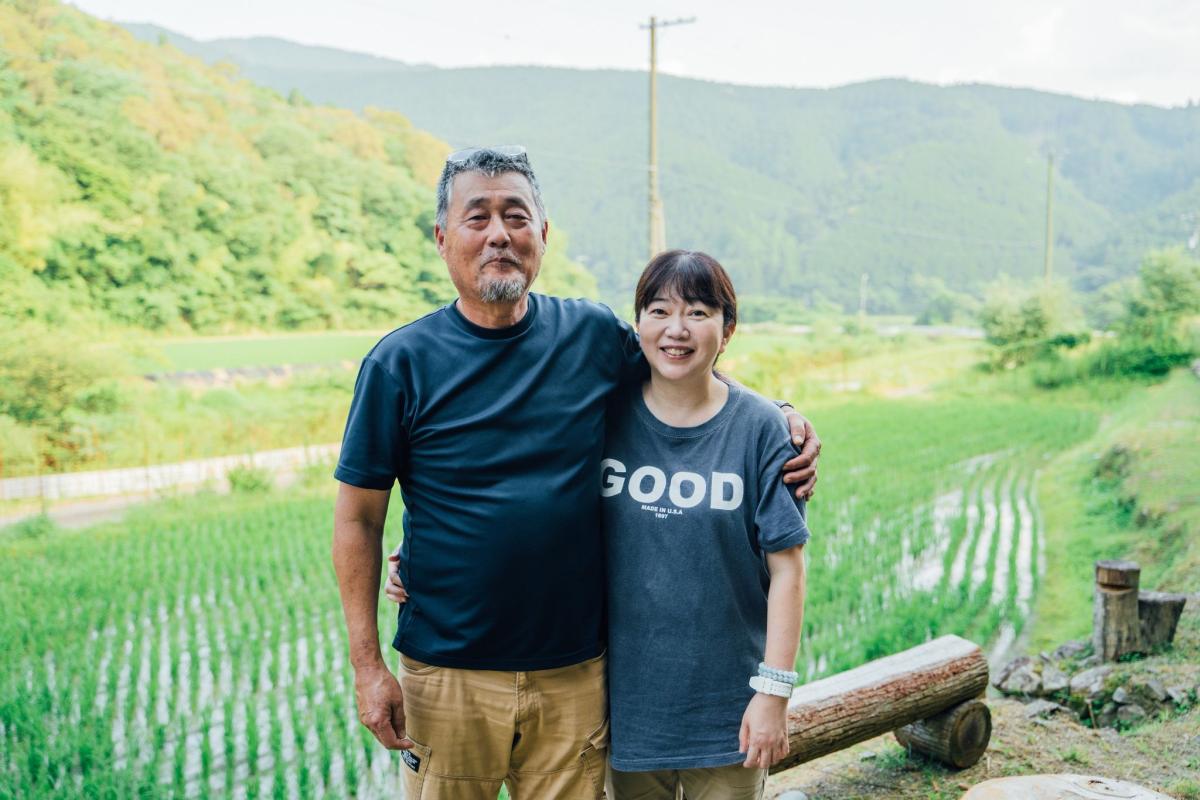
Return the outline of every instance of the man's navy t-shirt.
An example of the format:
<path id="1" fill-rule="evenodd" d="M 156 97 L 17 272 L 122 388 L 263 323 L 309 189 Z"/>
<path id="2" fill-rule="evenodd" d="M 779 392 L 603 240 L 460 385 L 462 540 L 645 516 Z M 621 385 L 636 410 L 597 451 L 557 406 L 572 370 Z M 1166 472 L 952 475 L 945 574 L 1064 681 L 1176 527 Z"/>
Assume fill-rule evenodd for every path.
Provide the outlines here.
<path id="1" fill-rule="evenodd" d="M 411 657 L 434 665 L 475 669 L 530 670 L 570 665 L 599 655 L 604 649 L 604 558 L 596 477 L 600 472 L 608 395 L 624 380 L 645 370 L 635 333 L 606 307 L 590 302 L 530 294 L 527 314 L 511 328 L 489 329 L 472 324 L 451 304 L 385 336 L 362 361 L 335 478 L 353 486 L 383 490 L 399 479 L 404 505 L 401 576 L 410 598 L 401 608 L 393 647 Z"/>

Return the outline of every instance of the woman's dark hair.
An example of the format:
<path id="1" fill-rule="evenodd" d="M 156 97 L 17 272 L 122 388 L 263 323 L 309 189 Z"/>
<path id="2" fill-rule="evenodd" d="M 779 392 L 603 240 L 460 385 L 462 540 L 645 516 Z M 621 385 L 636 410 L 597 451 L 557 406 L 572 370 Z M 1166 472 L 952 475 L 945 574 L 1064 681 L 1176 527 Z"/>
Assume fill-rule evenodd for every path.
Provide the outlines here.
<path id="1" fill-rule="evenodd" d="M 653 258 L 647 265 L 639 279 L 635 293 L 635 318 L 640 318 L 640 313 L 656 299 L 676 294 L 689 304 L 698 302 L 722 310 L 724 330 L 727 336 L 737 323 L 737 304 L 735 291 L 727 273 L 717 260 L 703 252 L 676 249 L 662 252 Z"/>

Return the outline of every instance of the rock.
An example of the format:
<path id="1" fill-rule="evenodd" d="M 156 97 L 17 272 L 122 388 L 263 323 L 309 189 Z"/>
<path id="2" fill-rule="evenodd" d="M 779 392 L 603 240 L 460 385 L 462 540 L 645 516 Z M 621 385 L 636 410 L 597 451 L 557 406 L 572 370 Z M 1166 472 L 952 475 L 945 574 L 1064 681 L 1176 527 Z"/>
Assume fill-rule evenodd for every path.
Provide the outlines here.
<path id="1" fill-rule="evenodd" d="M 1026 656 L 1021 656 L 1011 660 L 998 670 L 994 676 L 992 682 L 993 686 L 999 688 L 1002 683 L 1008 679 L 1010 675 L 1018 669 L 1031 664 L 1031 659 Z"/>
<path id="2" fill-rule="evenodd" d="M 1166 689 L 1167 694 L 1173 703 L 1179 706 L 1188 706 L 1190 703 L 1190 697 L 1186 688 L 1182 686 L 1171 686 Z"/>
<path id="3" fill-rule="evenodd" d="M 1131 696 L 1131 702 L 1135 701 L 1144 707 L 1151 708 L 1157 705 L 1161 705 L 1169 703 L 1169 697 L 1161 681 L 1156 677 L 1139 676 L 1129 682 L 1129 692 Z"/>
<path id="4" fill-rule="evenodd" d="M 985 781 L 968 790 L 961 800 L 1067 800 L 1103 800 L 1107 798 L 1125 798 L 1129 800 L 1169 800 L 1169 796 L 1126 782 L 1107 778 L 1062 774 L 996 778 Z"/>
<path id="5" fill-rule="evenodd" d="M 1069 687 L 1072 694 L 1093 694 L 1102 689 L 1104 681 L 1113 670 L 1113 665 L 1099 665 L 1076 674 L 1069 680 Z"/>
<path id="6" fill-rule="evenodd" d="M 1117 719 L 1118 707 L 1115 703 L 1109 702 L 1095 715 L 1095 725 L 1100 728 L 1111 728 Z"/>
<path id="7" fill-rule="evenodd" d="M 1094 654 L 1084 659 L 1079 662 L 1079 666 L 1083 668 L 1090 668 L 1098 666 L 1102 663 L 1100 657 Z"/>
<path id="8" fill-rule="evenodd" d="M 1141 706 L 1134 704 L 1122 705 L 1117 711 L 1116 720 L 1124 724 L 1129 725 L 1138 724 L 1147 718 L 1147 713 Z"/>
<path id="9" fill-rule="evenodd" d="M 1067 711 L 1065 707 L 1057 703 L 1042 699 L 1037 699 L 1026 705 L 1024 713 L 1027 718 L 1046 717 L 1059 711 Z"/>
<path id="10" fill-rule="evenodd" d="M 808 800 L 808 795 L 802 791 L 796 790 L 789 790 L 777 796 L 776 800 Z"/>
<path id="11" fill-rule="evenodd" d="M 1069 685 L 1069 678 L 1064 672 L 1053 665 L 1046 665 L 1042 672 L 1042 689 L 1043 693 L 1049 694 L 1067 689 Z"/>
<path id="12" fill-rule="evenodd" d="M 1013 671 L 997 688 L 1006 694 L 1027 695 L 1035 695 L 1041 690 L 1041 678 L 1034 669 L 1033 664 L 1026 664 Z"/>
<path id="13" fill-rule="evenodd" d="M 1065 660 L 1077 657 L 1088 649 L 1088 644 L 1080 641 L 1070 641 L 1061 645 L 1053 651 L 1052 658 L 1057 661 Z"/>
<path id="14" fill-rule="evenodd" d="M 1119 704 L 1125 704 L 1129 703 L 1133 700 L 1123 686 L 1117 688 L 1112 695 L 1112 700 Z"/>

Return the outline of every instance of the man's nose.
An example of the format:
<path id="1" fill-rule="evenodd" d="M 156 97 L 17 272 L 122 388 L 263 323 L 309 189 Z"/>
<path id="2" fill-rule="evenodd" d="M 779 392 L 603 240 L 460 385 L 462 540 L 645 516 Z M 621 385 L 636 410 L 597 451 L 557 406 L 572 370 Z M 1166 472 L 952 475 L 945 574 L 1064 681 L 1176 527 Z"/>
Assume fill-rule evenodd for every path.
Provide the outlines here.
<path id="1" fill-rule="evenodd" d="M 505 247 L 510 243 L 510 238 L 508 230 L 500 216 L 494 216 L 491 220 L 486 231 L 488 243 L 499 247 Z"/>

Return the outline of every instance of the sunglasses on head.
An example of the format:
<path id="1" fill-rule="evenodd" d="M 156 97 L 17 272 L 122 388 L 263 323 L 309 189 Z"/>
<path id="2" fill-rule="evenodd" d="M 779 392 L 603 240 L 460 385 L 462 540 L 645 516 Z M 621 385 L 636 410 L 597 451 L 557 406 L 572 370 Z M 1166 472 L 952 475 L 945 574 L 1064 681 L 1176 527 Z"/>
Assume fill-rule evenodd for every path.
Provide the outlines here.
<path id="1" fill-rule="evenodd" d="M 447 157 L 446 162 L 452 164 L 463 163 L 479 152 L 490 151 L 511 158 L 521 158 L 527 160 L 527 152 L 525 147 L 520 145 L 501 145 L 489 147 L 472 147 L 459 150 L 452 153 Z"/>

